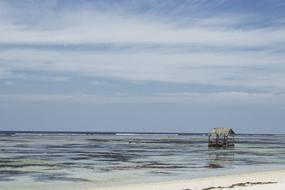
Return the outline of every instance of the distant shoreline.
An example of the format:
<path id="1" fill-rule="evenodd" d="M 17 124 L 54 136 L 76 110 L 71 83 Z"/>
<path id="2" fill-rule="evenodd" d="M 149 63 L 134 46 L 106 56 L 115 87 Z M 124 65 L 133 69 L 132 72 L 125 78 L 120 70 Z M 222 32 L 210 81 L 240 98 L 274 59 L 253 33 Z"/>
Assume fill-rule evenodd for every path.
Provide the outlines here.
<path id="1" fill-rule="evenodd" d="M 131 134 L 156 135 L 160 134 L 163 135 L 190 135 L 188 136 L 195 135 L 208 135 L 208 133 L 204 132 L 205 133 L 199 132 L 192 132 L 194 133 L 188 132 L 135 132 L 129 131 L 131 132 L 121 131 L 123 132 L 119 131 L 33 131 L 25 130 L 21 131 L 11 130 L 0 130 L 0 134 L 13 134 L 18 133 L 23 134 L 27 133 L 28 134 L 104 134 L 108 135 L 121 134 Z M 268 136 L 273 135 L 271 136 L 280 135 L 285 135 L 285 134 L 259 133 L 238 133 L 236 134 L 241 136 L 246 135 L 263 135 Z"/>

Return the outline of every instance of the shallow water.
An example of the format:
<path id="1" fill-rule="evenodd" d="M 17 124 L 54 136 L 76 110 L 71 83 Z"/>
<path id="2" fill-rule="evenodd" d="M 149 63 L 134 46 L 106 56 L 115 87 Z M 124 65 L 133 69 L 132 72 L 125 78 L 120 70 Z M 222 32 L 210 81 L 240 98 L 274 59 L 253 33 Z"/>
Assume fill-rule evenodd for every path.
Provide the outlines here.
<path id="1" fill-rule="evenodd" d="M 115 185 L 128 183 L 147 182 L 199 177 L 228 174 L 238 172 L 263 170 L 272 169 L 285 169 L 285 135 L 239 135 L 236 139 L 236 146 L 228 149 L 209 149 L 207 145 L 207 134 L 115 134 L 110 133 L 106 134 L 100 133 L 7 133 L 0 133 L 0 189 L 45 189 L 53 189 L 65 187 L 69 189 L 83 189 L 89 187 L 95 187 Z"/>

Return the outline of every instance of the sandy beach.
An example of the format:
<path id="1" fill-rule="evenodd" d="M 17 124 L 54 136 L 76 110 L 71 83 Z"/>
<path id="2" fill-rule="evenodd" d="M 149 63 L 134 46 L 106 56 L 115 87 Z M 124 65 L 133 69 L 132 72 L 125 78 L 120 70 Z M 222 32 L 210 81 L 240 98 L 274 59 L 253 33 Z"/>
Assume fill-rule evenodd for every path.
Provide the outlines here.
<path id="1" fill-rule="evenodd" d="M 285 186 L 285 170 L 278 170 L 276 171 L 266 171 L 250 173 L 222 176 L 202 178 L 195 179 L 189 180 L 179 180 L 166 182 L 143 184 L 136 184 L 120 186 L 115 187 L 97 188 L 91 190 L 218 190 L 222 189 L 249 190 L 284 190 Z"/>

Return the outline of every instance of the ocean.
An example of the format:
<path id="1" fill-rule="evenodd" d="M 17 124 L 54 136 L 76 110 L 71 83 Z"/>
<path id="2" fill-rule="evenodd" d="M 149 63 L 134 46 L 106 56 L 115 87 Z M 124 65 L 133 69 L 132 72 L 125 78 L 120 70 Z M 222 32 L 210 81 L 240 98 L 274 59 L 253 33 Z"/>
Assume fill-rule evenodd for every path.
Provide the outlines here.
<path id="1" fill-rule="evenodd" d="M 237 135 L 235 147 L 221 149 L 207 148 L 207 134 L 170 134 L 154 133 L 150 134 L 142 133 L 94 133 L 72 132 L 68 133 L 60 132 L 0 132 L 0 190 L 19 189 L 83 189 L 87 188 L 113 186 L 132 183 L 140 183 L 185 179 L 239 173 L 251 171 L 260 171 L 276 169 L 285 169 L 285 135 L 257 135 L 247 134 Z"/>

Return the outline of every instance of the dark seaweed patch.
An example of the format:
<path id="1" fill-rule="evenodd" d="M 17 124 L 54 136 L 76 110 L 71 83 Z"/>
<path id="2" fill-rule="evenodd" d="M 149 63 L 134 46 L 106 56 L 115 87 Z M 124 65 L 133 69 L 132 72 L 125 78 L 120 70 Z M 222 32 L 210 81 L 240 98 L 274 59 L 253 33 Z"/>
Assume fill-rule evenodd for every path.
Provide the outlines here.
<path id="1" fill-rule="evenodd" d="M 122 170 L 137 169 L 178 169 L 187 168 L 187 166 L 181 165 L 174 165 L 165 163 L 157 162 L 151 162 L 147 163 L 137 162 L 138 163 L 134 163 L 134 165 L 122 166 L 115 166 L 103 168 L 99 169 L 102 171 Z"/>
<path id="2" fill-rule="evenodd" d="M 24 175 L 32 173 L 32 172 L 25 171 L 9 170 L 0 170 L 0 182 L 11 181 L 15 180 L 16 179 L 12 179 L 15 177 Z"/>
<path id="3" fill-rule="evenodd" d="M 89 160 L 91 158 L 87 157 L 83 157 L 77 156 L 79 157 L 72 157 L 69 159 L 74 160 Z"/>
<path id="4" fill-rule="evenodd" d="M 108 142 L 115 141 L 111 139 L 110 139 L 87 139 L 87 141 L 94 142 Z M 116 140 L 116 141 L 120 141 L 118 140 Z"/>
<path id="5" fill-rule="evenodd" d="M 51 173 L 49 174 L 45 173 L 41 173 L 41 174 L 32 175 L 32 177 L 33 177 L 35 181 L 39 182 L 54 181 L 59 181 L 74 182 L 78 182 L 89 181 L 88 179 L 80 178 L 68 177 L 68 175 L 64 173 Z"/>
<path id="6" fill-rule="evenodd" d="M 30 173 L 30 172 L 23 171 L 11 170 L 0 170 L 0 175 L 3 176 L 7 176 L 5 175 L 9 176 L 12 175 L 10 176 L 15 175 L 20 175 Z"/>
<path id="7" fill-rule="evenodd" d="M 17 168 L 32 167 L 55 167 L 58 165 L 54 164 L 38 163 L 34 164 L 36 163 L 31 163 L 27 164 L 15 163 L 15 162 L 12 164 L 8 163 L 0 164 L 0 168 L 8 167 L 11 168 Z"/>
<path id="8" fill-rule="evenodd" d="M 201 190 L 216 190 L 227 189 L 231 189 L 237 187 L 246 187 L 258 185 L 274 184 L 277 182 L 244 182 L 246 183 L 241 183 L 233 184 L 229 186 L 224 186 L 210 187 L 204 188 Z M 187 190 L 191 190 L 189 189 L 184 189 Z"/>
<path id="9" fill-rule="evenodd" d="M 171 172 L 157 171 L 151 171 L 148 173 L 157 174 L 161 174 L 168 175 L 173 174 Z"/>
<path id="10" fill-rule="evenodd" d="M 140 168 L 146 168 L 161 169 L 173 169 L 182 168 L 186 168 L 186 166 L 180 165 L 173 165 L 164 163 L 156 162 L 150 162 L 152 163 L 148 163 L 141 166 L 137 166 Z"/>
<path id="11" fill-rule="evenodd" d="M 135 158 L 138 156 L 135 154 L 126 154 L 115 152 L 97 152 L 93 153 L 87 153 L 80 155 L 86 157 L 90 158 L 95 158 L 102 161 L 117 161 L 126 162 L 133 158 Z"/>
<path id="12" fill-rule="evenodd" d="M 213 169 L 218 168 L 224 168 L 222 165 L 218 164 L 210 163 L 212 164 L 207 164 L 209 165 L 205 166 L 205 168 L 209 168 Z"/>

